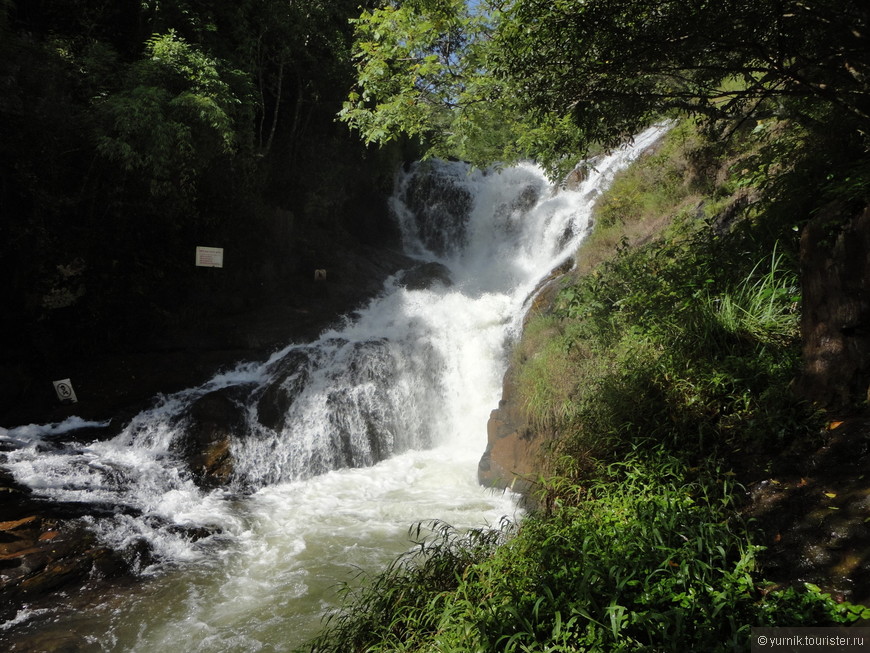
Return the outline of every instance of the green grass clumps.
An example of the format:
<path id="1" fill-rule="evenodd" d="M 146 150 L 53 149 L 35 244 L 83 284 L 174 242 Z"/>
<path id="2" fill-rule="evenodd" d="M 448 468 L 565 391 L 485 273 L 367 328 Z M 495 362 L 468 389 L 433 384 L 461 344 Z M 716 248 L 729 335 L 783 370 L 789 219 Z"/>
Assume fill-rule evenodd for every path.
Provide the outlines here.
<path id="1" fill-rule="evenodd" d="M 631 169 L 617 176 L 608 192 L 602 197 L 596 210 L 596 228 L 608 228 L 614 225 L 625 225 L 657 218 L 701 190 L 696 177 L 692 174 L 695 164 L 693 153 L 701 149 L 701 142 L 690 121 L 684 121 L 674 127 L 653 152 L 640 159 Z"/>
<path id="2" fill-rule="evenodd" d="M 610 259 L 615 249 L 627 243 L 645 242 L 659 232 L 675 215 L 692 212 L 710 190 L 711 182 L 705 170 L 710 164 L 712 146 L 705 144 L 697 133 L 692 122 L 687 120 L 673 127 L 652 152 L 642 157 L 627 169 L 617 174 L 610 188 L 597 202 L 594 219 L 594 229 L 582 246 L 577 262 L 578 271 L 585 274 L 604 261 Z"/>
<path id="3" fill-rule="evenodd" d="M 328 617 L 326 630 L 311 644 L 310 652 L 413 651 L 426 649 L 428 638 L 442 626 L 447 598 L 455 595 L 463 581 L 463 575 L 476 564 L 492 556 L 515 528 L 505 520 L 500 529 L 478 529 L 460 532 L 441 522 L 428 523 L 429 536 L 425 538 L 423 525 L 419 524 L 410 531 L 416 545 L 379 574 L 343 586 L 345 609 Z"/>
<path id="4" fill-rule="evenodd" d="M 797 308 L 799 300 L 797 275 L 793 270 L 785 269 L 783 256 L 774 250 L 769 261 L 762 261 L 730 292 L 723 293 L 719 296 L 709 295 L 705 298 L 709 305 L 708 313 L 714 317 L 716 324 L 728 333 L 763 344 L 789 343 L 796 339 L 799 328 L 799 314 Z"/>
<path id="5" fill-rule="evenodd" d="M 786 440 L 813 430 L 812 410 L 792 396 L 788 389 L 800 364 L 797 232 L 789 218 L 766 212 L 762 200 L 747 201 L 746 188 L 741 186 L 739 199 L 728 194 L 738 187 L 729 171 L 735 166 L 727 157 L 717 160 L 685 122 L 653 156 L 642 160 L 627 171 L 602 198 L 596 216 L 596 230 L 613 231 L 616 224 L 624 225 L 620 243 L 608 257 L 589 271 L 580 266 L 562 287 L 551 310 L 532 317 L 515 362 L 517 393 L 531 423 L 557 435 L 549 444 L 551 459 L 568 463 L 555 469 L 567 474 L 581 457 L 617 459 L 621 452 L 640 443 L 664 443 L 691 459 L 749 447 L 781 446 Z M 613 221 L 614 197 L 627 196 L 626 188 L 634 189 L 636 214 Z M 637 223 L 658 224 L 657 236 L 638 239 Z M 742 156 L 752 143 L 733 143 Z M 709 182 L 690 181 L 705 170 Z M 590 250 L 585 245 L 577 256 L 581 263 Z M 671 180 L 677 172 L 686 177 L 681 184 Z M 535 329 L 552 336 L 542 341 Z"/>
<path id="6" fill-rule="evenodd" d="M 375 652 L 382 651 L 434 652 L 719 651 L 748 650 L 751 626 L 782 624 L 830 624 L 855 619 L 856 612 L 812 588 L 802 591 L 765 588 L 757 576 L 756 558 L 759 548 L 751 543 L 751 534 L 734 509 L 739 492 L 727 473 L 712 464 L 692 469 L 660 448 L 651 452 L 635 451 L 622 462 L 610 465 L 601 480 L 582 486 L 554 481 L 548 507 L 525 519 L 521 526 L 461 534 L 441 525 L 430 544 L 422 544 L 373 581 L 352 593 L 347 610 L 333 617 L 325 633 L 311 646 L 311 651 Z"/>
<path id="7" fill-rule="evenodd" d="M 563 289 L 552 313 L 535 317 L 529 325 L 545 323 L 553 337 L 521 360 L 516 373 L 518 393 L 533 425 L 544 424 L 560 436 L 550 444 L 556 456 L 569 460 L 583 455 L 613 459 L 622 451 L 641 442 L 664 443 L 688 456 L 711 455 L 751 444 L 756 447 L 775 445 L 812 427 L 811 410 L 787 392 L 800 363 L 798 296 L 794 259 L 787 256 L 784 244 L 754 242 L 751 232 L 712 237 L 703 229 L 682 240 L 662 240 L 639 247 L 623 249 L 615 258 Z M 730 248 L 740 248 L 744 257 L 729 256 L 730 266 L 720 265 Z"/>
<path id="8" fill-rule="evenodd" d="M 525 326 L 523 340 L 514 353 L 514 364 L 521 374 L 520 382 L 523 390 L 522 401 L 525 410 L 531 418 L 532 424 L 538 431 L 545 431 L 557 425 L 574 420 L 576 408 L 575 398 L 583 389 L 590 375 L 586 369 L 587 363 L 594 363 L 594 359 L 570 329 L 571 325 L 550 315 L 533 317 Z"/>

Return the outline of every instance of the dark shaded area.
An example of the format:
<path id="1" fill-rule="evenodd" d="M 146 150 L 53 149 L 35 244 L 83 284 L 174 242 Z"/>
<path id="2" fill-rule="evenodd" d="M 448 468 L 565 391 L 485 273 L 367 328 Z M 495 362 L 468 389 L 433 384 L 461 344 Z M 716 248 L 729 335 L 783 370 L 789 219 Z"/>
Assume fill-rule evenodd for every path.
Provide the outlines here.
<path id="1" fill-rule="evenodd" d="M 768 463 L 768 469 L 746 469 L 761 460 L 740 459 L 739 465 L 741 481 L 746 485 L 748 502 L 745 512 L 764 533 L 762 544 L 768 548 L 761 554 L 766 578 L 775 583 L 786 584 L 812 582 L 836 593 L 839 598 L 866 605 L 870 599 L 870 421 L 865 416 L 830 421 L 814 442 L 803 440 Z"/>
<path id="2" fill-rule="evenodd" d="M 242 361 L 262 360 L 288 343 L 309 340 L 379 292 L 387 277 L 412 264 L 399 250 L 399 233 L 387 206 L 397 168 L 414 153 L 404 144 L 371 152 L 334 119 L 354 75 L 348 52 L 357 1 L 296 3 L 220 2 L 0 1 L 0 295 L 4 337 L 0 345 L 0 426 L 57 422 L 74 415 L 108 423 L 67 433 L 62 437 L 83 443 L 111 437 L 158 396 L 195 386 Z M 152 555 L 144 541 L 117 552 L 100 545 L 79 519 L 117 512 L 118 507 L 42 502 L 0 468 L 0 621 L 11 619 L 22 606 L 76 609 L 131 581 L 131 571 L 149 565 Z M 175 452 L 202 488 L 225 484 L 233 470 L 227 446 L 241 419 L 235 397 L 215 392 L 200 399 L 187 416 L 189 437 Z M 11 650 L 79 650 L 85 643 L 75 638 L 16 641 L 12 631 L 0 632 L 0 648 Z M 196 267 L 193 260 L 196 246 L 223 247 L 223 268 Z M 79 403 L 62 404 L 51 381 L 70 378 Z M 191 531 L 182 534 L 193 541 L 211 533 Z"/>
<path id="3" fill-rule="evenodd" d="M 399 234 L 386 206 L 396 168 L 408 154 L 402 145 L 371 152 L 334 119 L 354 72 L 347 51 L 358 2 L 314 3 L 304 8 L 256 2 L 192 5 L 182 0 L 157 3 L 116 3 L 92 0 L 63 3 L 44 1 L 0 3 L 0 274 L 5 336 L 0 346 L 0 425 L 58 420 L 71 412 L 57 403 L 51 381 L 70 377 L 79 396 L 78 415 L 103 416 L 136 409 L 158 391 L 169 392 L 201 382 L 219 368 L 244 358 L 258 358 L 293 339 L 306 338 L 377 291 L 384 278 L 405 264 L 396 251 Z M 224 248 L 224 268 L 198 268 L 193 263 L 198 245 Z M 314 284 L 314 270 L 328 270 L 327 282 Z"/>

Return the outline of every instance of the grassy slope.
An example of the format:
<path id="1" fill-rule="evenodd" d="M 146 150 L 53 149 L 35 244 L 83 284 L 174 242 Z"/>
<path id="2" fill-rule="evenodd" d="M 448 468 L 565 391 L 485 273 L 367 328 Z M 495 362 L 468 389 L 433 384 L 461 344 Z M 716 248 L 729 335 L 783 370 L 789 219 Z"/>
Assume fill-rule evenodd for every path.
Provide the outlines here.
<path id="1" fill-rule="evenodd" d="M 542 465 L 556 473 L 541 482 L 540 509 L 519 526 L 505 525 L 500 531 L 460 534 L 440 525 L 420 547 L 366 587 L 349 592 L 348 611 L 336 617 L 312 651 L 464 651 L 748 650 L 751 625 L 819 625 L 855 620 L 862 608 L 837 602 L 814 586 L 785 587 L 765 584 L 756 528 L 741 517 L 742 488 L 734 482 L 733 462 L 750 458 L 763 461 L 795 440 L 810 440 L 819 429 L 819 417 L 788 392 L 799 364 L 797 234 L 802 217 L 790 211 L 770 172 L 776 144 L 792 137 L 783 125 L 744 134 L 723 145 L 706 144 L 689 123 L 681 124 L 658 150 L 621 176 L 599 205 L 595 230 L 577 257 L 580 262 L 550 307 L 531 317 L 515 354 L 521 400 L 538 430 L 551 436 Z"/>

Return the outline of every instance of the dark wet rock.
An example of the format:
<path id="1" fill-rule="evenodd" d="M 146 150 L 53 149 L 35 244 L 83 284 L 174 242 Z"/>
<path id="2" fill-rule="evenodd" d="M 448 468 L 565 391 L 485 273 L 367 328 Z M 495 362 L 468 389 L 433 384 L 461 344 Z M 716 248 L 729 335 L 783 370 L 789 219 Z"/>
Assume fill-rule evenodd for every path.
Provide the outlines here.
<path id="1" fill-rule="evenodd" d="M 78 585 L 97 576 L 107 578 L 126 572 L 127 567 L 112 551 L 97 544 L 94 535 L 76 523 L 33 514 L 22 518 L 0 522 L 0 620 L 11 619 L 20 604 L 36 600 L 62 588 Z"/>
<path id="2" fill-rule="evenodd" d="M 369 466 L 387 458 L 394 453 L 394 441 L 391 433 L 390 417 L 381 413 L 379 409 L 360 401 L 352 388 L 370 384 L 385 390 L 391 379 L 395 378 L 396 362 L 384 337 L 351 344 L 344 375 L 344 381 L 329 392 L 326 400 L 330 424 L 333 430 L 333 443 L 337 448 L 336 457 L 330 466 L 347 467 Z M 365 433 L 365 446 L 360 446 L 358 435 Z M 327 466 L 317 473 L 327 471 Z"/>
<path id="3" fill-rule="evenodd" d="M 32 491 L 27 487 L 17 482 L 8 470 L 0 468 L 0 521 L 10 521 L 22 518 L 32 510 Z"/>
<path id="4" fill-rule="evenodd" d="M 471 192 L 463 186 L 457 177 L 443 173 L 433 168 L 428 164 L 420 164 L 420 169 L 426 171 L 415 175 L 410 179 L 403 194 L 403 201 L 413 211 L 417 225 L 417 230 L 424 245 L 431 251 L 439 255 L 443 254 L 455 244 L 465 242 L 467 222 L 473 202 Z"/>
<path id="5" fill-rule="evenodd" d="M 578 191 L 584 182 L 588 179 L 590 170 L 595 169 L 595 166 L 599 164 L 602 159 L 602 155 L 597 155 L 581 162 L 566 175 L 561 185 L 565 189 L 571 191 Z"/>
<path id="6" fill-rule="evenodd" d="M 184 431 L 184 437 L 173 443 L 173 449 L 184 459 L 190 470 L 196 483 L 204 488 L 212 488 L 227 484 L 232 477 L 233 465 L 231 446 L 233 438 L 241 436 L 245 429 L 245 409 L 238 396 L 244 388 L 232 387 L 211 392 L 198 399 L 189 409 L 186 417 L 187 425 Z"/>
<path id="7" fill-rule="evenodd" d="M 539 186 L 530 184 L 525 187 L 512 205 L 513 209 L 522 213 L 526 213 L 534 207 L 540 199 L 541 193 L 541 189 Z"/>
<path id="8" fill-rule="evenodd" d="M 298 350 L 290 351 L 278 364 L 272 378 L 257 402 L 257 409 L 258 421 L 264 426 L 277 432 L 283 428 L 287 412 L 307 383 L 310 377 L 310 364 L 309 355 L 306 349 L 302 348 Z"/>
<path id="9" fill-rule="evenodd" d="M 207 538 L 223 531 L 220 528 L 207 526 L 187 526 L 179 524 L 170 524 L 165 527 L 167 532 L 177 535 L 181 535 L 193 542 Z"/>
<path id="10" fill-rule="evenodd" d="M 425 290 L 430 288 L 437 283 L 448 287 L 453 284 L 449 268 L 442 264 L 437 262 L 425 262 L 401 273 L 398 278 L 398 283 L 410 290 Z"/>

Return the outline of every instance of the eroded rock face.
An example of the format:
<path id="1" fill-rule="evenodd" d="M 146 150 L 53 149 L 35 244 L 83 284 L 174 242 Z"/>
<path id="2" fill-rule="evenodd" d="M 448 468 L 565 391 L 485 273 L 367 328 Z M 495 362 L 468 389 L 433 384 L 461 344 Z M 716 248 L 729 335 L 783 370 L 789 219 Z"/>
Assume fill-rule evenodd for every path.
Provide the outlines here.
<path id="1" fill-rule="evenodd" d="M 513 371 L 509 369 L 505 376 L 502 398 L 499 403 L 499 407 L 491 412 L 487 425 L 488 444 L 478 466 L 478 480 L 483 485 L 496 488 L 507 488 L 522 494 L 530 494 L 540 474 L 538 461 L 542 439 L 531 427 L 516 399 Z"/>
<path id="2" fill-rule="evenodd" d="M 487 425 L 488 444 L 478 466 L 478 480 L 482 485 L 498 488 L 508 488 L 530 498 L 539 479 L 545 475 L 541 457 L 541 448 L 550 436 L 532 427 L 517 397 L 516 382 L 516 368 L 509 366 L 503 381 L 502 397 L 497 408 L 491 412 Z M 550 310 L 560 288 L 563 277 L 573 265 L 573 259 L 554 269 L 538 286 L 532 294 L 530 308 L 524 319 L 524 325 L 533 315 L 544 313 Z"/>
<path id="3" fill-rule="evenodd" d="M 425 290 L 430 288 L 437 283 L 441 284 L 448 287 L 453 284 L 449 269 L 443 264 L 436 262 L 426 262 L 418 265 L 400 274 L 398 283 L 410 290 Z"/>
<path id="4" fill-rule="evenodd" d="M 802 327 L 804 369 L 799 385 L 801 394 L 818 405 L 834 409 L 867 400 L 870 381 L 870 206 L 854 217 L 844 219 L 842 207 L 831 205 L 806 226 L 801 237 Z"/>
<path id="5" fill-rule="evenodd" d="M 55 591 L 72 586 L 80 586 L 86 581 L 117 576 L 127 571 L 127 565 L 120 555 L 98 544 L 94 535 L 85 529 L 76 518 L 81 514 L 80 506 L 57 504 L 47 507 L 46 503 L 33 499 L 29 490 L 21 486 L 6 472 L 0 474 L 0 495 L 3 501 L 0 511 L 0 622 L 14 618 L 19 605 L 36 601 Z"/>

